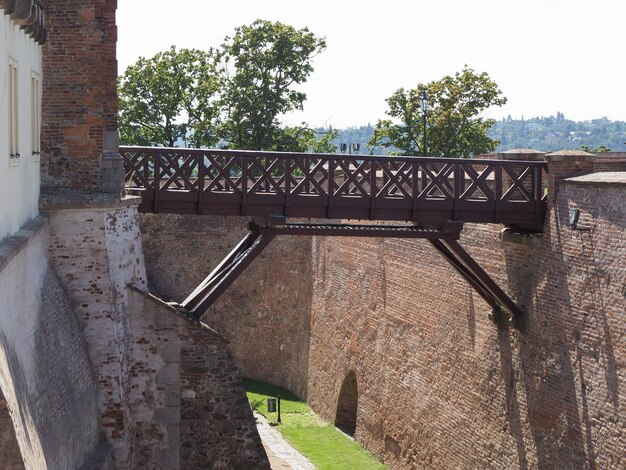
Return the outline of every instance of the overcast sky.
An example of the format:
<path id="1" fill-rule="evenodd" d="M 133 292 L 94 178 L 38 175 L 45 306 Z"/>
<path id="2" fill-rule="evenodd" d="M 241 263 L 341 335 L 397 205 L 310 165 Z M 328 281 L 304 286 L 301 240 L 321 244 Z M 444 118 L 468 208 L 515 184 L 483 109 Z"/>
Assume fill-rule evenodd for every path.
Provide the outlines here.
<path id="1" fill-rule="evenodd" d="M 149 57 L 171 46 L 206 49 L 217 45 L 238 26 L 248 24 L 259 18 L 286 23 L 299 28 L 306 26 L 317 35 L 326 37 L 328 48 L 314 60 L 315 70 L 304 88 L 308 96 L 303 111 L 284 118 L 286 125 L 305 121 L 314 126 L 332 125 L 339 128 L 374 123 L 384 116 L 387 97 L 400 87 L 408 88 L 460 71 L 465 63 L 478 72 L 486 71 L 499 85 L 508 101 L 506 106 L 488 111 L 489 116 L 499 118 L 510 115 L 514 118 L 555 115 L 560 110 L 568 119 L 583 120 L 603 117 L 626 122 L 626 0 L 318 0 L 314 2 L 279 0 L 118 0 L 118 57 L 120 74 L 140 56 Z"/>

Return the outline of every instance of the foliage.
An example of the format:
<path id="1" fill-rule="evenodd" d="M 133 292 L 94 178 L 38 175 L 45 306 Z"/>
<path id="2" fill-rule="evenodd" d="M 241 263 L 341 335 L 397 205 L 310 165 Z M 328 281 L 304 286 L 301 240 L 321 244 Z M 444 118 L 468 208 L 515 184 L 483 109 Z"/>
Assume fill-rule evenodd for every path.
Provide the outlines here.
<path id="1" fill-rule="evenodd" d="M 231 148 L 261 150 L 274 148 L 278 145 L 276 140 L 292 140 L 297 132 L 290 132 L 286 135 L 281 135 L 278 115 L 294 110 L 302 109 L 306 96 L 303 92 L 296 90 L 295 86 L 304 83 L 312 72 L 312 59 L 327 46 L 325 40 L 317 37 L 306 28 L 298 30 L 291 26 L 257 19 L 252 25 L 237 28 L 233 37 L 227 37 L 220 51 L 220 56 L 225 85 L 222 101 L 226 114 L 223 129 L 224 133 L 223 137 Z"/>
<path id="2" fill-rule="evenodd" d="M 149 59 L 141 58 L 118 79 L 119 108 L 119 124 L 121 139 L 125 144 L 174 146 L 182 140 L 189 140 L 192 146 L 213 147 L 219 143 L 230 148 L 263 150 L 300 150 L 315 146 L 315 136 L 306 127 L 281 129 L 278 118 L 283 113 L 302 108 L 307 95 L 295 88 L 305 82 L 313 71 L 312 59 L 326 47 L 325 39 L 314 36 L 307 28 L 298 30 L 282 23 L 257 20 L 251 25 L 237 28 L 233 37 L 227 37 L 219 49 L 206 52 L 194 49 L 182 49 L 178 51 L 174 47 Z"/>
<path id="3" fill-rule="evenodd" d="M 611 151 L 611 149 L 603 145 L 601 145 L 597 148 L 590 148 L 590 147 L 586 145 L 582 145 L 581 144 L 580 149 L 586 152 L 593 153 L 607 153 Z"/>
<path id="4" fill-rule="evenodd" d="M 507 103 L 498 86 L 485 72 L 477 73 L 466 65 L 462 71 L 427 84 L 419 84 L 416 89 L 407 90 L 400 88 L 387 99 L 388 109 L 386 113 L 392 119 L 382 119 L 376 124 L 370 146 L 380 145 L 387 148 L 395 147 L 398 153 L 404 155 L 413 155 L 426 154 L 437 157 L 469 157 L 473 155 L 493 151 L 499 142 L 488 137 L 487 132 L 495 121 L 479 117 L 479 113 L 492 106 L 500 106 Z M 419 97 L 425 90 L 430 100 L 430 108 L 428 112 L 427 149 L 423 149 L 423 113 L 420 108 Z"/>
<path id="5" fill-rule="evenodd" d="M 167 51 L 159 53 L 150 59 L 140 58 L 134 65 L 130 66 L 118 80 L 119 110 L 119 126 L 122 143 L 139 145 L 160 145 L 173 147 L 178 140 L 188 138 L 193 146 L 213 146 L 218 142 L 217 129 L 218 114 L 217 95 L 220 85 L 219 79 L 215 73 L 213 51 L 206 52 L 195 49 L 182 49 L 178 51 L 173 47 Z"/>
<path id="6" fill-rule="evenodd" d="M 349 438 L 338 430 L 331 424 L 324 422 L 312 411 L 308 405 L 286 389 L 259 381 L 244 378 L 244 384 L 250 405 L 252 409 L 265 415 L 270 422 L 277 420 L 277 413 L 267 413 L 267 397 L 281 396 L 281 424 L 276 427 L 290 444 L 309 459 L 319 470 L 383 470 L 387 468 L 376 460 L 374 456 L 365 450 L 355 441 Z"/>
<path id="7" fill-rule="evenodd" d="M 500 144 L 496 150 L 499 151 L 516 148 L 530 148 L 548 152 L 564 149 L 577 149 L 587 147 L 593 153 L 600 152 L 603 147 L 608 151 L 626 151 L 626 122 L 614 121 L 604 118 L 585 121 L 575 121 L 565 118 L 564 113 L 557 112 L 556 116 L 538 117 L 527 119 L 512 119 L 510 116 L 495 123 L 488 134 L 493 138 L 500 140 Z"/>

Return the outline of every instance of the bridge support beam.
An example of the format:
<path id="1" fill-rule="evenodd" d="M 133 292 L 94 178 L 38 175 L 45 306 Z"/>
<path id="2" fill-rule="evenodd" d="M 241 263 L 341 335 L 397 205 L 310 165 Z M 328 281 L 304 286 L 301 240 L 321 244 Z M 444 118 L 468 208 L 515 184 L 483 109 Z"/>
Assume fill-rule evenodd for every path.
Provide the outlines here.
<path id="1" fill-rule="evenodd" d="M 473 288 L 492 308 L 491 319 L 496 323 L 501 323 L 504 319 L 503 310 L 510 314 L 514 323 L 521 318 L 523 312 L 497 284 L 463 248 L 458 242 L 463 223 L 450 222 L 437 229 L 429 229 L 413 226 L 326 224 L 287 223 L 283 217 L 270 218 L 266 225 L 258 225 L 252 221 L 248 226 L 249 232 L 224 259 L 180 305 L 184 309 L 198 319 L 252 262 L 277 235 L 337 236 L 412 238 L 428 239 L 431 243 Z"/>
<path id="2" fill-rule="evenodd" d="M 518 307 L 513 301 L 463 248 L 456 240 L 441 240 L 430 239 L 431 243 L 455 269 L 492 308 L 490 317 L 494 323 L 500 324 L 504 321 L 503 314 L 503 310 L 509 313 L 514 326 L 519 326 L 519 322 L 523 314 L 523 310 Z"/>
<path id="3" fill-rule="evenodd" d="M 202 315 L 226 289 L 264 249 L 276 236 L 272 234 L 263 234 L 258 230 L 251 230 L 240 242 L 183 302 L 181 306 L 199 319 Z"/>

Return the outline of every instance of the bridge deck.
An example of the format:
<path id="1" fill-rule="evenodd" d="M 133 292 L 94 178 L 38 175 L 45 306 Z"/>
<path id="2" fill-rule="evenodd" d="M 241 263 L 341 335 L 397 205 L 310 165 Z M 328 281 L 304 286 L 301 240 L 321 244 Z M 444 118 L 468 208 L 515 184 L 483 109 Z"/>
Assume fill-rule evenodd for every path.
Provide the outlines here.
<path id="1" fill-rule="evenodd" d="M 141 212 L 247 216 L 278 216 L 311 218 L 409 221 L 425 224 L 453 221 L 518 225 L 540 225 L 547 211 L 543 173 L 547 170 L 544 162 L 449 159 L 409 157 L 313 154 L 195 149 L 136 147 L 120 147 L 125 163 L 127 191 L 143 196 Z"/>

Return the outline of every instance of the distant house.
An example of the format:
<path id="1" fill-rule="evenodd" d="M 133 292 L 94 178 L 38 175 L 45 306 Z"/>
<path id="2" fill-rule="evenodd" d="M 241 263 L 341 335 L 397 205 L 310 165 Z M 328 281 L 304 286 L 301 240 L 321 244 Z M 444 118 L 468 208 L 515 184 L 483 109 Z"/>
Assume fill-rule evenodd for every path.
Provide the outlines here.
<path id="1" fill-rule="evenodd" d="M 39 0 L 0 0 L 0 93 L 0 164 L 3 168 L 0 172 L 0 239 L 15 232 L 27 221 L 37 215 L 40 180 L 39 158 L 40 154 L 42 55 L 42 45 L 46 38 L 45 19 L 45 9 Z"/>

